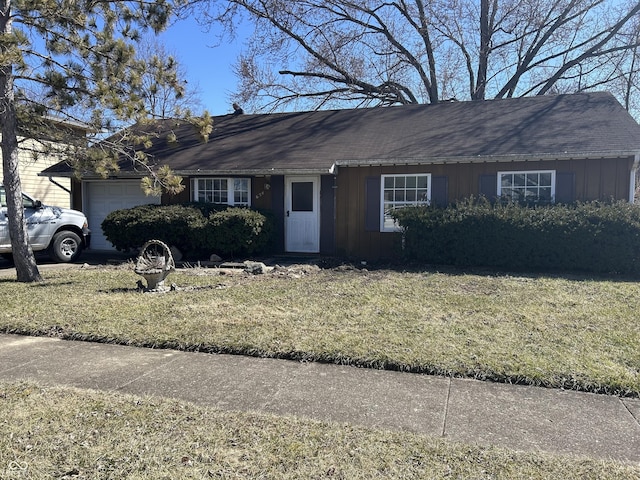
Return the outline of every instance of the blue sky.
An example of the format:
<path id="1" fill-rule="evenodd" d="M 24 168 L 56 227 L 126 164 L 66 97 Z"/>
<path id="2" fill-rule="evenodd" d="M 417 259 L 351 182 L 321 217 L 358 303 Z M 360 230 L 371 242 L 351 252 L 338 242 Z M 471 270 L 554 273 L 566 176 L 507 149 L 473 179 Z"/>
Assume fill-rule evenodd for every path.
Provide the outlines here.
<path id="1" fill-rule="evenodd" d="M 159 40 L 164 44 L 168 52 L 175 54 L 186 71 L 188 83 L 198 85 L 203 106 L 211 115 L 221 115 L 233 112 L 229 95 L 235 91 L 237 80 L 232 70 L 233 65 L 242 46 L 242 39 L 237 39 L 232 42 L 227 41 L 223 43 L 219 42 L 214 32 L 205 33 L 195 20 L 190 18 L 178 21 L 159 36 Z"/>

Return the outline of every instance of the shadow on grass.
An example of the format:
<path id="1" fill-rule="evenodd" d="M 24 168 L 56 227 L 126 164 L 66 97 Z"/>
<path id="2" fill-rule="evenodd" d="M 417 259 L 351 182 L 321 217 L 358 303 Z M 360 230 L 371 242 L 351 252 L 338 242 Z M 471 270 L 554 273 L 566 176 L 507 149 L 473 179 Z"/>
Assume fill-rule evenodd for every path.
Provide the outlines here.
<path id="1" fill-rule="evenodd" d="M 45 280 L 41 282 L 31 282 L 23 283 L 26 285 L 33 288 L 44 288 L 52 286 L 52 283 Z M 19 283 L 15 276 L 10 276 L 0 278 L 0 285 L 5 284 L 14 284 Z M 74 285 L 78 282 L 69 281 L 64 282 L 56 282 L 54 286 Z"/>

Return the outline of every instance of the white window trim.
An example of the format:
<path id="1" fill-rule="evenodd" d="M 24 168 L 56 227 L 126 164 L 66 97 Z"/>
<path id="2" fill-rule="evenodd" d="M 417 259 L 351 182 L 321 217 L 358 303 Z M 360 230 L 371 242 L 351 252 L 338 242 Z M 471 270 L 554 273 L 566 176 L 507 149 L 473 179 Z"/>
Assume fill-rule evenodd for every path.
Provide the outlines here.
<path id="1" fill-rule="evenodd" d="M 192 189 L 192 201 L 198 202 L 199 191 L 198 184 L 200 180 L 227 180 L 227 197 L 228 201 L 225 203 L 221 203 L 220 205 L 236 206 L 235 202 L 234 187 L 234 180 L 247 180 L 248 192 L 247 203 L 239 203 L 238 206 L 251 206 L 251 178 L 247 177 L 198 177 L 191 179 Z"/>
<path id="2" fill-rule="evenodd" d="M 404 173 L 402 174 L 389 174 L 381 175 L 380 192 L 380 232 L 398 232 L 402 229 L 396 224 L 392 227 L 385 226 L 385 201 L 384 197 L 385 187 L 385 179 L 391 177 L 395 178 L 400 177 L 416 176 L 427 177 L 427 202 L 421 202 L 417 201 L 409 204 L 410 205 L 428 205 L 431 203 L 432 189 L 432 174 L 428 173 Z"/>
<path id="3" fill-rule="evenodd" d="M 500 198 L 502 197 L 502 182 L 501 178 L 503 174 L 509 175 L 516 174 L 534 174 L 551 173 L 551 203 L 555 203 L 556 185 L 556 170 L 517 170 L 515 171 L 501 171 L 497 172 L 497 197 Z"/>

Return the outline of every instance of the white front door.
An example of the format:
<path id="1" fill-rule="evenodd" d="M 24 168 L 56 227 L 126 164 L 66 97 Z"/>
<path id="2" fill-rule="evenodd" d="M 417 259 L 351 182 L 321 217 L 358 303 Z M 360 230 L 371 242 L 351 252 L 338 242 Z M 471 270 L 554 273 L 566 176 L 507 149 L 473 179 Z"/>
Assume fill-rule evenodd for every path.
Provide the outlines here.
<path id="1" fill-rule="evenodd" d="M 320 214 L 319 210 L 320 198 L 319 188 L 320 184 L 319 177 L 315 176 L 303 177 L 286 177 L 285 182 L 285 248 L 287 252 L 310 253 L 318 253 L 320 245 Z"/>

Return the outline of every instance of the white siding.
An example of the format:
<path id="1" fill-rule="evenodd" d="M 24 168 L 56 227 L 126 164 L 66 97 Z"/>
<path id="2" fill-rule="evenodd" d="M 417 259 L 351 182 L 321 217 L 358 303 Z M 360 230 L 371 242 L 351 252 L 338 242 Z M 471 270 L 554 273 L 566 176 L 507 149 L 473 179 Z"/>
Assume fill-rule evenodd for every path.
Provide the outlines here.
<path id="1" fill-rule="evenodd" d="M 19 152 L 19 172 L 23 191 L 33 197 L 40 200 L 45 204 L 63 207 L 70 207 L 71 198 L 69 193 L 59 186 L 54 184 L 47 177 L 38 177 L 38 173 L 60 161 L 58 157 L 39 155 L 36 160 L 30 150 L 37 148 L 37 142 L 30 141 L 26 141 L 21 144 Z M 70 190 L 71 181 L 67 178 L 57 178 L 53 179 L 68 190 Z M 3 171 L 2 162 L 0 162 L 0 184 L 2 179 Z M 2 155 L 0 151 L 0 160 Z"/>

